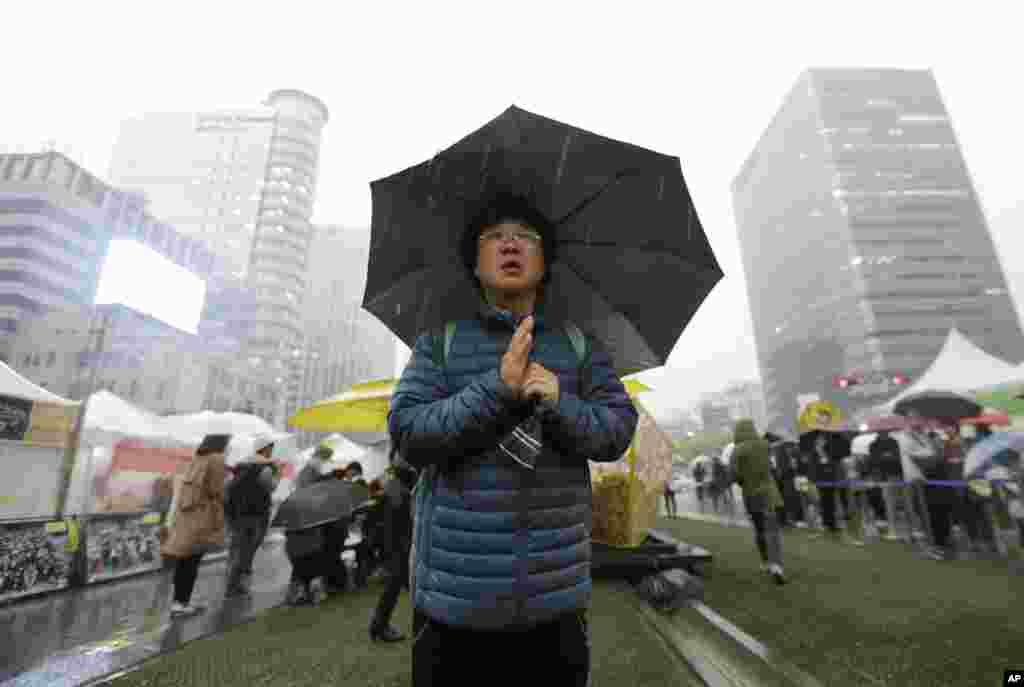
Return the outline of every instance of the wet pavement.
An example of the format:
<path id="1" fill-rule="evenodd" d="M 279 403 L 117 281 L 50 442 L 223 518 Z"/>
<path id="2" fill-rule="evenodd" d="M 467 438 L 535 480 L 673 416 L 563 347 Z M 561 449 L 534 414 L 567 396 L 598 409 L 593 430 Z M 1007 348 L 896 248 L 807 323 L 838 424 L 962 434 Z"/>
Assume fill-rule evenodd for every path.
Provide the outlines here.
<path id="1" fill-rule="evenodd" d="M 282 603 L 291 569 L 279 539 L 270 537 L 256 557 L 251 597 L 223 600 L 226 559 L 203 564 L 192 600 L 208 607 L 205 613 L 195 617 L 171 621 L 172 574 L 167 570 L 27 600 L 0 607 L 0 687 L 75 686 L 124 669 L 144 659 L 173 650 L 194 639 L 217 633 Z"/>

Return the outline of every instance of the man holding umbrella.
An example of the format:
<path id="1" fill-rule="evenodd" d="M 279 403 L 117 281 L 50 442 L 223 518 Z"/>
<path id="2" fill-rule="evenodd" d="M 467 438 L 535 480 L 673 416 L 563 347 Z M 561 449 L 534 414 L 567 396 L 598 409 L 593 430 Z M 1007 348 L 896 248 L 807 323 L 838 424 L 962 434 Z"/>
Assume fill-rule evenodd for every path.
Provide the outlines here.
<path id="1" fill-rule="evenodd" d="M 631 443 L 639 417 L 619 377 L 663 365 L 682 331 L 722 274 L 692 205 L 678 159 L 600 136 L 513 107 L 430 160 L 373 183 L 372 237 L 364 305 L 414 350 L 391 400 L 388 431 L 401 456 L 421 473 L 415 496 L 411 580 L 414 614 L 413 685 L 458 684 L 479 680 L 475 665 L 503 665 L 503 678 L 583 685 L 589 680 L 589 640 L 586 617 L 591 595 L 590 562 L 591 498 L 588 461 L 618 461 Z M 673 297 L 670 312 L 655 300 L 668 288 L 686 297 Z"/>
<path id="2" fill-rule="evenodd" d="M 459 337 L 452 342 L 447 374 L 433 361 L 431 336 L 421 337 L 393 396 L 389 424 L 393 442 L 410 464 L 421 470 L 435 466 L 442 472 L 431 495 L 419 495 L 413 562 L 414 645 L 413 684 L 460 684 L 481 660 L 497 662 L 510 655 L 529 657 L 532 664 L 545 665 L 545 678 L 558 685 L 585 685 L 589 674 L 589 641 L 586 614 L 590 601 L 590 489 L 588 460 L 617 461 L 629 447 L 639 416 L 603 350 L 592 350 L 586 389 L 581 385 L 572 351 L 559 329 L 548 326 L 541 311 L 541 289 L 554 257 L 550 223 L 524 202 L 505 197 L 489 207 L 467 228 L 464 259 L 479 283 L 485 303 L 479 320 L 459 322 Z M 539 416 L 543 440 L 536 463 L 528 467 L 504 438 L 538 447 L 535 436 L 522 436 L 521 425 Z"/>

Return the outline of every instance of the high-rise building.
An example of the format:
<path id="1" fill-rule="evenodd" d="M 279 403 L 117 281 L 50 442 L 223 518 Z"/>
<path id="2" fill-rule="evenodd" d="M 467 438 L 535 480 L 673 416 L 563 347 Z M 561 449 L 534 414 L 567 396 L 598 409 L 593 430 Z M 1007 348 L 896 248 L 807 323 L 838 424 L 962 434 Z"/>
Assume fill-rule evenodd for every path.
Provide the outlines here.
<path id="1" fill-rule="evenodd" d="M 200 238 L 226 261 L 232 277 L 245 279 L 259 301 L 246 325 L 247 353 L 254 363 L 274 369 L 282 389 L 282 405 L 276 418 L 279 425 L 296 407 L 302 375 L 302 301 L 306 288 L 305 276 L 312 232 L 311 219 L 316 189 L 321 133 L 329 115 L 327 107 L 315 97 L 298 90 L 277 90 L 259 107 L 192 113 L 150 113 L 125 122 L 113 154 L 111 177 L 116 185 L 145 191 L 155 212 L 184 232 Z"/>
<path id="2" fill-rule="evenodd" d="M 304 368 L 299 405 L 304 407 L 341 392 L 353 384 L 392 376 L 394 356 L 394 336 L 376 317 L 361 307 L 366 280 L 370 235 L 369 230 L 323 225 L 314 228 L 313 248 L 310 252 L 307 296 L 305 300 L 305 343 L 303 351 Z M 299 442 L 304 445 L 314 442 L 318 436 L 302 436 Z"/>
<path id="3" fill-rule="evenodd" d="M 12 335 L 22 317 L 37 315 L 51 309 L 65 309 L 92 305 L 110 240 L 114 238 L 131 238 L 147 245 L 173 262 L 206 279 L 214 268 L 215 258 L 201 243 L 183 236 L 166 223 L 155 218 L 147 211 L 144 197 L 113 188 L 62 154 L 51 152 L 0 155 L 0 283 L 0 333 Z"/>
<path id="4" fill-rule="evenodd" d="M 278 391 L 263 369 L 251 366 L 233 350 L 212 348 L 206 339 L 177 329 L 153 317 L 119 304 L 52 310 L 22 320 L 11 344 L 11 366 L 28 379 L 56 394 L 73 399 L 84 399 L 97 390 L 105 389 L 155 413 L 183 413 L 204 410 L 249 412 L 268 419 L 275 413 Z"/>
<path id="5" fill-rule="evenodd" d="M 883 69 L 811 69 L 801 76 L 732 184 L 734 204 L 770 426 L 793 429 L 799 394 L 816 393 L 853 413 L 886 401 L 929 368 L 953 326 L 990 354 L 1012 363 L 1024 361 L 1024 338 L 983 212 L 931 71 Z M 851 375 L 867 383 L 843 389 L 835 380 Z"/>

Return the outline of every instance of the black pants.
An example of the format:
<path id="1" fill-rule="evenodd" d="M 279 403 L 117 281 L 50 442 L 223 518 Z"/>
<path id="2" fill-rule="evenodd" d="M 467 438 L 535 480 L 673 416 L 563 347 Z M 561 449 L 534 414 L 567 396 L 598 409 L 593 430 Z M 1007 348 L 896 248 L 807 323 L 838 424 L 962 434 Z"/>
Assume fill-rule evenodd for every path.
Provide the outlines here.
<path id="1" fill-rule="evenodd" d="M 183 605 L 188 605 L 192 595 L 203 555 L 202 554 L 183 559 L 178 559 L 175 564 L 174 577 L 174 601 Z"/>
<path id="2" fill-rule="evenodd" d="M 341 557 L 349 531 L 347 522 L 342 521 L 327 526 L 325 534 L 326 541 L 322 559 L 323 567 L 322 575 L 324 575 L 328 584 L 336 589 L 345 590 L 348 582 L 347 568 Z"/>
<path id="3" fill-rule="evenodd" d="M 484 666 L 501 666 L 503 684 L 548 684 L 563 687 L 584 687 L 589 684 L 590 658 L 589 629 L 584 611 L 569 612 L 554 621 L 523 631 L 483 632 L 441 625 L 415 610 L 413 620 L 413 652 L 412 687 L 445 687 L 477 685 L 486 682 Z"/>
<path id="4" fill-rule="evenodd" d="M 805 520 L 805 515 L 803 507 L 803 503 L 799 492 L 796 488 L 795 479 L 792 477 L 787 477 L 782 479 L 782 494 L 789 522 L 801 522 Z"/>
<path id="5" fill-rule="evenodd" d="M 243 577 L 251 576 L 254 557 L 266 535 L 269 515 L 263 516 L 243 516 L 231 522 L 232 535 L 230 545 L 227 587 L 231 589 L 239 587 Z"/>
<path id="6" fill-rule="evenodd" d="M 403 588 L 409 589 L 409 568 L 410 542 L 406 540 L 391 553 L 388 562 L 388 580 L 387 585 L 379 600 L 373 619 L 374 627 L 384 627 L 388 625 Z"/>
<path id="7" fill-rule="evenodd" d="M 327 559 L 323 552 L 319 552 L 300 557 L 291 558 L 290 561 L 292 565 L 292 580 L 297 581 L 304 585 L 308 585 L 313 579 L 326 576 L 326 563 Z"/>
<path id="8" fill-rule="evenodd" d="M 948 545 L 951 531 L 955 502 L 955 496 L 952 489 L 944 487 L 925 486 L 925 496 L 932 533 L 935 546 L 944 547 Z"/>
<path id="9" fill-rule="evenodd" d="M 821 502 L 821 509 L 824 525 L 827 530 L 834 532 L 838 531 L 838 527 L 836 507 L 836 497 L 838 496 L 848 520 L 849 518 L 849 506 L 848 489 L 841 487 L 833 487 L 821 486 L 819 490 Z"/>
<path id="10" fill-rule="evenodd" d="M 674 493 L 670 491 L 665 491 L 664 496 L 666 507 L 666 513 L 668 517 L 674 517 L 677 513 L 675 497 Z"/>
<path id="11" fill-rule="evenodd" d="M 875 516 L 876 520 L 886 520 L 887 516 L 885 504 L 881 488 L 872 488 L 868 490 L 868 499 Z"/>

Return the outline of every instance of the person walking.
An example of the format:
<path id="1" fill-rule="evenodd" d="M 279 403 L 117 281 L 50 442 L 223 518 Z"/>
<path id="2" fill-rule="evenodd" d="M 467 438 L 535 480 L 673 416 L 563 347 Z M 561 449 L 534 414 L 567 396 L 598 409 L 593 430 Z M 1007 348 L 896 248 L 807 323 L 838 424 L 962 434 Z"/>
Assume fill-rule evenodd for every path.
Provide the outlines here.
<path id="1" fill-rule="evenodd" d="M 258 437 L 255 441 L 256 453 L 252 461 L 239 464 L 235 469 L 236 476 L 228 485 L 225 506 L 227 521 L 231 534 L 225 593 L 227 597 L 250 595 L 253 560 L 267 533 L 272 505 L 272 494 L 277 489 L 280 479 L 278 468 L 272 461 L 274 445 L 268 438 Z"/>
<path id="2" fill-rule="evenodd" d="M 412 550 L 413 687 L 479 682 L 481 666 L 507 664 L 510 656 L 525 657 L 537 680 L 567 686 L 590 684 L 590 644 L 587 615 L 592 593 L 590 566 L 591 491 L 588 461 L 614 462 L 626 453 L 636 430 L 638 413 L 604 349 L 588 337 L 589 352 L 582 363 L 570 328 L 544 316 L 544 303 L 559 296 L 543 288 L 555 260 L 554 225 L 524 200 L 498 198 L 468 225 L 460 245 L 463 263 L 482 291 L 480 315 L 419 336 L 391 400 L 388 422 L 391 439 L 405 461 L 427 476 L 417 487 Z"/>
<path id="3" fill-rule="evenodd" d="M 693 477 L 696 483 L 696 493 L 698 504 L 698 510 L 703 511 L 707 488 L 705 482 L 707 475 L 707 471 L 705 465 L 706 459 L 702 460 L 703 456 L 699 457 L 693 470 Z"/>
<path id="4" fill-rule="evenodd" d="M 773 476 L 770 456 L 771 448 L 769 443 L 758 435 L 753 419 L 742 419 L 736 423 L 734 435 L 735 448 L 732 458 L 737 483 L 742 490 L 744 506 L 754 526 L 756 544 L 762 560 L 762 570 L 769 573 L 778 584 L 785 584 L 786 580 L 782 565 L 782 545 L 780 528 L 777 518 L 777 510 L 784 504 Z"/>
<path id="5" fill-rule="evenodd" d="M 392 449 L 392 465 L 388 470 L 388 478 L 385 488 L 385 543 L 388 577 L 387 585 L 381 596 L 370 623 L 369 634 L 372 641 L 396 642 L 404 640 L 405 636 L 390 626 L 390 620 L 402 589 L 409 589 L 409 560 L 412 532 L 411 492 L 415 485 L 417 474 L 414 469 L 396 458 L 396 451 Z"/>
<path id="6" fill-rule="evenodd" d="M 672 486 L 672 479 L 670 478 L 665 480 L 663 491 L 665 501 L 666 513 L 667 517 L 672 518 L 676 518 L 677 516 L 676 498 Z"/>
<path id="7" fill-rule="evenodd" d="M 230 435 L 206 435 L 176 487 L 167 536 L 160 550 L 164 556 L 174 560 L 174 595 L 171 611 L 172 617 L 183 617 L 202 612 L 204 607 L 190 603 L 202 558 L 207 552 L 225 545 L 226 535 L 224 504 L 226 474 L 225 457 Z"/>

